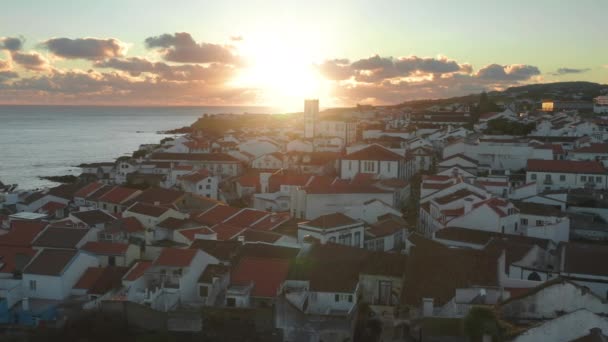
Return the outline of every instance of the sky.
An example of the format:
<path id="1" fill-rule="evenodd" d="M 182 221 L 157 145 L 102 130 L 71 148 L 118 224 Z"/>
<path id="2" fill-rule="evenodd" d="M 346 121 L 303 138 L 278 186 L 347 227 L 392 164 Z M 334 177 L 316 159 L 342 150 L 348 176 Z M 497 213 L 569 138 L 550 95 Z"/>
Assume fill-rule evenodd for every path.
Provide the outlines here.
<path id="1" fill-rule="evenodd" d="M 168 1 L 137 0 L 73 1 L 64 0 L 46 1 L 21 0 L 5 2 L 0 13 L 0 103 L 127 105 L 262 105 L 294 110 L 300 108 L 305 97 L 319 98 L 322 106 L 351 106 L 358 103 L 391 104 L 416 99 L 449 97 L 525 84 L 577 80 L 608 83 L 607 0 L 558 1 L 554 0 L 512 1 L 478 0 L 360 0 L 304 1 L 238 0 L 212 1 L 190 0 Z"/>

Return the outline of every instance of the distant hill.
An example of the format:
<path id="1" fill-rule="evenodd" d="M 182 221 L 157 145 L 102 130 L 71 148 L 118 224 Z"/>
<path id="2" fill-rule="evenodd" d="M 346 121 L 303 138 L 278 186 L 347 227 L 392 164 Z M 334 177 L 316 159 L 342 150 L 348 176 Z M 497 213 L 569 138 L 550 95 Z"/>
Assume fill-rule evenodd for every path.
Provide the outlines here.
<path id="1" fill-rule="evenodd" d="M 494 91 L 488 92 L 489 99 L 496 102 L 499 101 L 507 102 L 519 99 L 529 99 L 535 101 L 540 101 L 544 99 L 567 100 L 579 100 L 590 101 L 599 95 L 602 90 L 608 90 L 608 85 L 582 81 L 580 82 L 562 82 L 539 84 L 532 84 L 508 88 L 503 91 Z M 480 93 L 463 96 L 440 99 L 417 100 L 404 102 L 394 106 L 388 107 L 411 107 L 415 109 L 420 109 L 435 105 L 441 106 L 456 103 L 468 104 L 477 103 L 479 100 Z"/>

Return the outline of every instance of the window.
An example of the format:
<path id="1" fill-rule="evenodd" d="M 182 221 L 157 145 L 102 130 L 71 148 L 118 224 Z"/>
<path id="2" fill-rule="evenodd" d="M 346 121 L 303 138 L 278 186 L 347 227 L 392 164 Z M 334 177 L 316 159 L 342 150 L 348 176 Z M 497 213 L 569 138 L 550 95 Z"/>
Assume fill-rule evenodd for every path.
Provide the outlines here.
<path id="1" fill-rule="evenodd" d="M 602 180 L 600 176 L 596 176 L 595 181 L 597 183 L 601 183 L 601 179 Z"/>
<path id="2" fill-rule="evenodd" d="M 348 302 L 352 303 L 353 301 L 353 296 L 352 295 L 348 295 Z"/>
<path id="3" fill-rule="evenodd" d="M 536 226 L 542 226 L 543 225 L 543 221 L 541 220 L 536 220 Z"/>
<path id="4" fill-rule="evenodd" d="M 202 190 L 202 185 L 199 185 L 198 189 L 199 187 L 199 190 Z"/>
<path id="5" fill-rule="evenodd" d="M 211 183 L 211 178 L 208 178 L 207 181 L 209 183 Z"/>
<path id="6" fill-rule="evenodd" d="M 538 273 L 534 272 L 533 271 L 530 275 L 529 273 L 528 280 L 535 281 L 541 281 L 541 278 Z"/>
<path id="7" fill-rule="evenodd" d="M 206 189 L 208 190 L 211 189 L 211 185 L 207 184 L 209 185 L 206 185 Z"/>
<path id="8" fill-rule="evenodd" d="M 208 297 L 208 287 L 204 285 L 200 285 L 202 286 L 199 286 L 199 296 L 202 297 Z"/>
<path id="9" fill-rule="evenodd" d="M 566 180 L 566 176 L 564 175 L 560 175 L 560 181 L 562 181 L 562 182 Z"/>
<path id="10" fill-rule="evenodd" d="M 329 242 L 334 243 L 336 242 L 336 237 L 330 237 L 329 240 Z"/>
<path id="11" fill-rule="evenodd" d="M 335 294 L 335 302 L 339 302 L 340 297 L 339 294 Z"/>
<path id="12" fill-rule="evenodd" d="M 531 173 L 531 180 L 536 180 L 537 179 L 537 175 L 533 173 L 532 175 Z"/>
<path id="13" fill-rule="evenodd" d="M 390 305 L 390 301 L 392 289 L 392 282 L 388 281 L 379 281 L 378 288 L 379 293 L 378 296 L 379 304 Z"/>
<path id="14" fill-rule="evenodd" d="M 352 169 L 352 161 L 349 160 L 348 163 L 348 170 L 351 171 Z"/>
<path id="15" fill-rule="evenodd" d="M 503 226 L 505 225 L 501 226 L 501 233 L 503 233 L 504 235 L 505 231 L 505 226 Z"/>
<path id="16" fill-rule="evenodd" d="M 517 232 L 518 228 L 518 223 L 516 222 L 515 221 L 514 230 L 515 231 Z"/>
<path id="17" fill-rule="evenodd" d="M 361 242 L 361 233 L 359 232 L 355 232 L 354 235 L 354 246 L 360 246 Z"/>
<path id="18" fill-rule="evenodd" d="M 389 161 L 387 161 L 387 172 L 391 172 L 391 162 Z"/>
<path id="19" fill-rule="evenodd" d="M 226 306 L 229 307 L 235 307 L 236 305 L 236 299 L 231 297 L 227 297 L 229 298 L 226 298 Z"/>
<path id="20" fill-rule="evenodd" d="M 547 181 L 551 181 L 552 179 L 551 175 L 550 174 L 546 174 L 545 176 L 545 180 Z"/>
<path id="21" fill-rule="evenodd" d="M 30 280 L 29 283 L 29 289 L 32 291 L 36 291 L 37 285 L 35 280 Z"/>
<path id="22" fill-rule="evenodd" d="M 375 161 L 363 161 L 364 171 L 365 172 L 375 172 Z"/>
<path id="23" fill-rule="evenodd" d="M 581 176 L 580 178 L 581 182 L 586 182 L 587 181 L 587 177 L 585 176 Z"/>

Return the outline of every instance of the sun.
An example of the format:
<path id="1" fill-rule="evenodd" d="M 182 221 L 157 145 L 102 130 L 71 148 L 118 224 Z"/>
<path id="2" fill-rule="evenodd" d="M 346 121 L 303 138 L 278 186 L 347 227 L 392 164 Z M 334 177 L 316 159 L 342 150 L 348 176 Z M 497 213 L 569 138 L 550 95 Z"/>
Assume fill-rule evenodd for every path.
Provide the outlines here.
<path id="1" fill-rule="evenodd" d="M 327 81 L 322 78 L 315 66 L 316 60 L 305 48 L 297 46 L 274 39 L 267 38 L 263 40 L 257 39 L 243 44 L 239 48 L 240 54 L 244 57 L 246 65 L 231 83 L 233 86 L 248 87 L 262 90 L 258 100 L 260 104 L 268 105 L 286 111 L 302 110 L 302 103 L 305 98 L 325 98 Z"/>

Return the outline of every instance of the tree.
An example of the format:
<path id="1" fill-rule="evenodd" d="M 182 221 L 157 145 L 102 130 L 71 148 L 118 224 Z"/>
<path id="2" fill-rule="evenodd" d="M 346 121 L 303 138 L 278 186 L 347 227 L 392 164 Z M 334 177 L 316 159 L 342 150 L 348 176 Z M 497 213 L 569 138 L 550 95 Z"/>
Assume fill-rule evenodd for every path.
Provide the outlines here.
<path id="1" fill-rule="evenodd" d="M 500 341 L 503 334 L 499 321 L 496 316 L 495 312 L 490 308 L 479 306 L 474 306 L 467 315 L 464 320 L 464 327 L 466 335 L 470 338 L 471 341 L 481 341 L 484 334 L 485 335 L 491 335 L 494 341 Z"/>
<path id="2" fill-rule="evenodd" d="M 472 123 L 478 122 L 479 118 L 482 114 L 492 112 L 499 111 L 500 109 L 497 104 L 490 100 L 486 92 L 484 90 L 480 95 L 479 102 L 471 112 Z"/>

